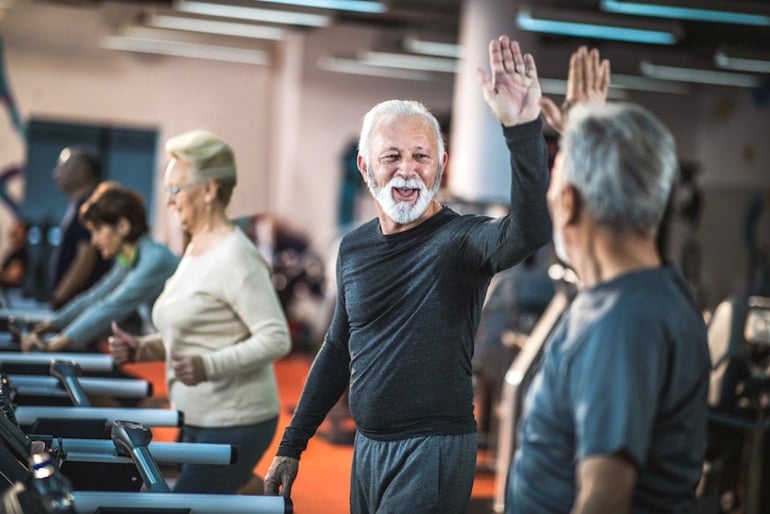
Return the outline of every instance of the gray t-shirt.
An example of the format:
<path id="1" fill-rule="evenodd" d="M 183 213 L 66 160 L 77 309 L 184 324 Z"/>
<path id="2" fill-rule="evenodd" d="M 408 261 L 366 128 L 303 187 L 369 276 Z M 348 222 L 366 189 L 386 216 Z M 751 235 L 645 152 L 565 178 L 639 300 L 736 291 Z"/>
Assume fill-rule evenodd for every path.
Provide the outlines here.
<path id="1" fill-rule="evenodd" d="M 542 366 L 528 391 L 519 439 L 519 446 L 509 478 L 505 512 L 512 514 L 570 513 L 574 501 L 576 464 L 584 457 L 622 453 L 637 466 L 638 478 L 633 501 L 633 513 L 685 513 L 691 505 L 700 475 L 706 439 L 708 409 L 706 400 L 710 365 L 704 321 L 694 305 L 687 284 L 679 271 L 671 265 L 632 272 L 580 292 L 546 344 Z"/>

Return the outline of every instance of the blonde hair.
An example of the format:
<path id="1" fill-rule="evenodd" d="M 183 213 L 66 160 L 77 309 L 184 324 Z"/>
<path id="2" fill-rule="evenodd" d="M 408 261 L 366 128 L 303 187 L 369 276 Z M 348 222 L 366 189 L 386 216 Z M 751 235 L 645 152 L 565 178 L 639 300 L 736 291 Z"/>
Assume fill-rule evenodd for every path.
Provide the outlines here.
<path id="1" fill-rule="evenodd" d="M 165 148 L 167 156 L 193 164 L 192 179 L 196 181 L 214 180 L 218 186 L 217 200 L 224 206 L 228 205 L 234 188 L 237 182 L 236 177 L 236 168 L 234 154 L 229 144 L 219 136 L 206 130 L 194 130 L 171 138 L 167 141 Z"/>

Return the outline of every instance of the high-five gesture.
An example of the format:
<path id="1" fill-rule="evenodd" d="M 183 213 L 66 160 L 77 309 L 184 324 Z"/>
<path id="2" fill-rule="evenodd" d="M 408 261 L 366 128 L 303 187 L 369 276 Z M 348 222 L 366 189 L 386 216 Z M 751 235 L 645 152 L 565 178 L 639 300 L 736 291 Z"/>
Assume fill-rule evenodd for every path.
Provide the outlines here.
<path id="1" fill-rule="evenodd" d="M 484 98 L 493 113 L 504 126 L 508 127 L 532 121 L 538 118 L 541 112 L 540 101 L 542 95 L 534 59 L 531 54 L 522 55 L 518 42 L 510 40 L 508 36 L 502 35 L 497 39 L 490 41 L 489 50 L 491 78 L 479 67 L 477 71 Z"/>
<path id="2" fill-rule="evenodd" d="M 581 103 L 602 104 L 606 102 L 610 84 L 610 64 L 607 59 L 601 60 L 597 49 L 588 50 L 584 45 L 571 54 L 569 68 L 567 90 L 565 100 L 560 108 L 550 99 L 542 96 L 541 105 L 546 121 L 560 134 L 563 130 L 569 110 L 575 105 Z"/>

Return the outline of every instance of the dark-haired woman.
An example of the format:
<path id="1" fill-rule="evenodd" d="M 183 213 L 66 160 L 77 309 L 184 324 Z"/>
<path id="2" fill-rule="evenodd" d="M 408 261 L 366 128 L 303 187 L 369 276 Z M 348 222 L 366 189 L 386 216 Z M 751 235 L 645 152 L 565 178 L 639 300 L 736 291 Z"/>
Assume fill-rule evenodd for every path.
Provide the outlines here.
<path id="1" fill-rule="evenodd" d="M 83 350 L 91 343 L 110 334 L 112 321 L 121 322 L 137 311 L 149 313 L 155 300 L 162 290 L 166 279 L 172 275 L 180 259 L 165 246 L 153 240 L 149 234 L 143 198 L 137 192 L 123 187 L 114 182 L 102 182 L 82 206 L 79 212 L 80 221 L 91 233 L 91 243 L 105 259 L 116 259 L 112 269 L 95 285 L 69 302 L 48 321 L 36 325 L 31 333 L 22 338 L 22 350 L 27 351 L 35 347 L 48 351 Z M 59 331 L 56 335 L 46 341 L 39 337 L 43 332 Z"/>

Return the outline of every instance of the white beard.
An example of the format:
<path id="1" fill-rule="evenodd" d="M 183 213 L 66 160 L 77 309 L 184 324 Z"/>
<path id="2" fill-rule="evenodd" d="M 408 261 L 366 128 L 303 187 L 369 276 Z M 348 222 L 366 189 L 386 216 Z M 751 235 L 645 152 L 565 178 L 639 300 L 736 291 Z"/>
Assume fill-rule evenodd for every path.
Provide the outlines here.
<path id="1" fill-rule="evenodd" d="M 416 221 L 426 211 L 436 194 L 440 186 L 441 172 L 437 173 L 433 186 L 430 191 L 421 179 L 415 178 L 407 180 L 400 177 L 394 177 L 383 187 L 378 187 L 371 171 L 368 175 L 368 186 L 371 193 L 385 212 L 392 220 L 401 225 L 405 225 Z M 418 199 L 413 203 L 394 200 L 392 194 L 393 188 L 409 188 L 419 190 Z"/>

